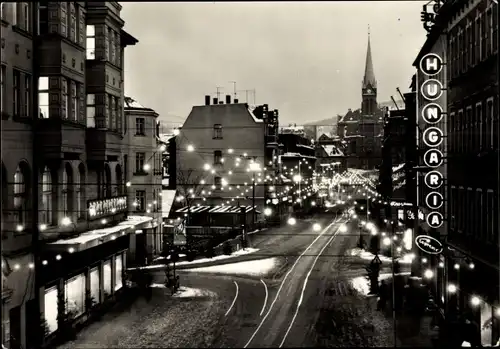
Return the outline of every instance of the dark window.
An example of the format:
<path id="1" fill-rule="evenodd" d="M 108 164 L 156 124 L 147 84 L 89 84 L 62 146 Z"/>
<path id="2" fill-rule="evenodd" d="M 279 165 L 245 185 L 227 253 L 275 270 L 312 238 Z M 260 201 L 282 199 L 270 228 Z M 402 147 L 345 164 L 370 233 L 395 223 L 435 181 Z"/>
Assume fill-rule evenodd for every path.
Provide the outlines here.
<path id="1" fill-rule="evenodd" d="M 1 65 L 1 94 L 0 101 L 1 111 L 3 112 L 7 112 L 7 108 L 5 107 L 6 95 L 6 88 L 5 90 L 6 82 L 6 67 L 5 65 Z"/>
<path id="2" fill-rule="evenodd" d="M 222 151 L 218 150 L 216 151 L 214 151 L 214 164 L 222 164 Z"/>
<path id="3" fill-rule="evenodd" d="M 222 125 L 218 124 L 215 124 L 213 127 L 213 139 L 222 139 Z"/>
<path id="4" fill-rule="evenodd" d="M 136 193 L 135 197 L 135 201 L 134 206 L 136 207 L 136 211 L 144 211 L 145 209 L 146 192 L 143 190 L 137 190 Z"/>
<path id="5" fill-rule="evenodd" d="M 13 115 L 18 116 L 20 112 L 20 72 L 17 70 L 13 70 Z"/>
<path id="6" fill-rule="evenodd" d="M 25 73 L 24 78 L 24 95 L 23 108 L 24 106 L 23 116 L 27 117 L 31 115 L 31 103 L 30 105 L 31 97 L 31 75 Z"/>
<path id="7" fill-rule="evenodd" d="M 214 177 L 214 184 L 217 188 L 221 187 L 222 183 L 221 177 Z"/>
<path id="8" fill-rule="evenodd" d="M 145 157 L 145 153 L 139 152 L 137 153 L 136 154 L 136 173 L 140 173 L 144 172 Z"/>
<path id="9" fill-rule="evenodd" d="M 136 135 L 139 135 L 144 136 L 145 134 L 145 119 L 143 118 L 136 118 Z"/>

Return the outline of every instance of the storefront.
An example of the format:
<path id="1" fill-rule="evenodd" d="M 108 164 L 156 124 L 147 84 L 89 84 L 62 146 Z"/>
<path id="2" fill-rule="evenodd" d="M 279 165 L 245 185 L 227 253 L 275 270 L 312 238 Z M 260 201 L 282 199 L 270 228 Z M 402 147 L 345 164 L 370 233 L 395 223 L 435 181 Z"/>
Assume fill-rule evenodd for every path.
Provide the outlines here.
<path id="1" fill-rule="evenodd" d="M 140 234 L 151 221 L 152 217 L 133 216 L 113 227 L 90 231 L 75 237 L 59 240 L 45 245 L 42 255 L 42 268 L 40 276 L 45 286 L 40 289 L 40 307 L 45 328 L 45 334 L 49 341 L 57 335 L 59 330 L 68 323 L 80 323 L 85 321 L 93 308 L 115 297 L 120 291 L 125 283 L 123 273 L 127 266 L 129 259 L 134 261 L 137 249 L 135 235 Z"/>
<path id="2" fill-rule="evenodd" d="M 446 259 L 446 267 L 448 275 L 446 282 L 447 286 L 447 309 L 448 313 L 454 313 L 463 318 L 468 320 L 473 324 L 477 331 L 477 339 L 484 346 L 490 346 L 494 345 L 498 342 L 500 334 L 500 320 L 499 283 L 498 268 L 479 258 L 468 255 L 463 251 L 455 246 L 451 245 L 451 251 Z"/>

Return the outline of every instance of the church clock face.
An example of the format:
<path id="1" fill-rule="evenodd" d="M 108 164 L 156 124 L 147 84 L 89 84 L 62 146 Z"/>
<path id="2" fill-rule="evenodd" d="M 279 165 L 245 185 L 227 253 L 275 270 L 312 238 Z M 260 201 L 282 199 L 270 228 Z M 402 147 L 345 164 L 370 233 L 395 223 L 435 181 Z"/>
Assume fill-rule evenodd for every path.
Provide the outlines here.
<path id="1" fill-rule="evenodd" d="M 372 93 L 372 90 L 371 89 L 367 89 L 367 93 L 370 94 Z"/>

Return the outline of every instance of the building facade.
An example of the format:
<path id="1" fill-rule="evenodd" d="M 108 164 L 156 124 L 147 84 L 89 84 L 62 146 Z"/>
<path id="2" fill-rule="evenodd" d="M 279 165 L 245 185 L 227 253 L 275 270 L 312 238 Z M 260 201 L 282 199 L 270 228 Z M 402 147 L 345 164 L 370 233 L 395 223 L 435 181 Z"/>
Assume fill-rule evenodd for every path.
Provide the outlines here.
<path id="1" fill-rule="evenodd" d="M 447 48 L 447 73 L 448 136 L 447 141 L 448 153 L 448 179 L 449 225 L 447 242 L 454 252 L 447 260 L 448 282 L 457 285 L 457 292 L 449 297 L 449 308 L 470 315 L 479 326 L 482 345 L 494 345 L 499 339 L 498 313 L 500 288 L 499 283 L 499 191 L 499 124 L 498 29 L 498 2 L 486 0 L 476 0 L 464 2 L 453 2 L 444 14 L 446 31 L 448 35 Z"/>
<path id="2" fill-rule="evenodd" d="M 132 260 L 136 250 L 132 235 L 143 226 L 143 220 L 127 216 L 126 188 L 124 184 L 125 154 L 123 113 L 124 49 L 138 41 L 123 30 L 124 21 L 120 17 L 121 6 L 116 2 L 19 3 L 2 3 L 2 267 L 2 325 L 4 345 L 9 348 L 40 348 L 37 335 L 30 334 L 29 329 L 38 328 L 42 316 L 47 342 L 57 336 L 66 324 L 83 321 L 94 306 L 113 296 L 123 285 L 122 274 L 128 259 Z"/>
<path id="3" fill-rule="evenodd" d="M 381 143 L 383 123 L 383 112 L 379 107 L 377 103 L 377 83 L 374 72 L 371 51 L 370 38 L 368 38 L 368 44 L 366 57 L 365 70 L 362 85 L 362 101 L 361 108 L 353 111 L 350 108 L 346 115 L 339 120 L 337 127 L 337 134 L 348 143 L 347 149 L 348 167 L 367 169 L 373 169 L 381 163 Z"/>
<path id="4" fill-rule="evenodd" d="M 434 270 L 436 277 L 431 283 L 436 293 L 436 299 L 447 319 L 462 317 L 474 325 L 473 347 L 479 343 L 486 346 L 494 345 L 498 341 L 500 332 L 499 323 L 499 213 L 498 195 L 499 181 L 499 167 L 498 71 L 498 4 L 492 0 L 448 1 L 439 9 L 427 39 L 413 65 L 418 68 L 414 89 L 417 96 L 417 114 L 419 119 L 418 164 L 423 167 L 423 154 L 427 149 L 420 136 L 427 125 L 421 119 L 421 112 L 425 102 L 419 90 L 426 78 L 419 69 L 420 60 L 425 54 L 434 53 L 442 57 L 446 64 L 440 73 L 432 77 L 442 82 L 446 90 L 437 102 L 446 114 L 436 126 L 445 131 L 445 140 L 439 147 L 446 159 L 437 170 L 444 174 L 445 185 L 439 190 L 445 199 L 440 211 L 446 219 L 440 228 L 430 229 L 425 220 L 428 213 L 425 207 L 425 197 L 430 191 L 423 183 L 425 172 L 418 174 L 418 209 L 422 213 L 418 223 L 419 234 L 431 235 L 441 240 L 444 246 L 444 253 L 429 259 L 429 264 L 420 266 Z"/>
<path id="5" fill-rule="evenodd" d="M 125 97 L 124 112 L 128 127 L 126 135 L 128 154 L 128 160 L 126 169 L 128 182 L 128 206 L 133 214 L 151 217 L 151 231 L 146 236 L 145 241 L 149 260 L 161 252 L 162 220 L 162 197 L 163 153 L 168 148 L 159 140 L 158 127 L 158 115 L 153 109 L 145 107 L 135 100 L 129 97 Z"/>
<path id="6" fill-rule="evenodd" d="M 278 112 L 269 110 L 267 105 L 252 107 L 245 103 L 239 103 L 237 99 L 231 104 L 231 96 L 226 96 L 226 103 L 214 98 L 211 104 L 210 96 L 206 96 L 204 105 L 193 108 L 175 139 L 176 155 L 175 153 L 176 165 L 175 178 L 178 197 L 177 204 L 192 207 L 198 204 L 214 206 L 218 205 L 255 206 L 258 212 L 262 212 L 265 200 L 273 186 L 273 182 L 265 179 L 268 174 L 273 174 L 277 170 L 278 148 L 277 132 Z"/>

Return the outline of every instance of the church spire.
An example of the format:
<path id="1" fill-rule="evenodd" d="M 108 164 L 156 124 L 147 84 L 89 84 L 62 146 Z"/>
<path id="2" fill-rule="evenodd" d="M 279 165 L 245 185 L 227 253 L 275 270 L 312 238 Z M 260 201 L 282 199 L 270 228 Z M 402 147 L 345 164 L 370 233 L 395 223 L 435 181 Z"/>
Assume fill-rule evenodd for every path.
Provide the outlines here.
<path id="1" fill-rule="evenodd" d="M 365 69 L 363 81 L 363 88 L 366 88 L 369 83 L 373 88 L 376 88 L 376 81 L 373 66 L 371 51 L 370 38 L 370 28 L 368 25 L 368 42 L 366 58 Z"/>

